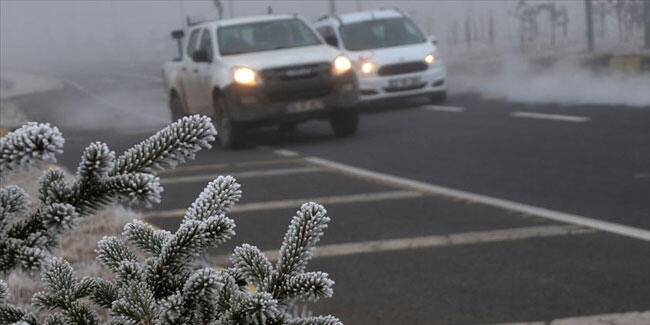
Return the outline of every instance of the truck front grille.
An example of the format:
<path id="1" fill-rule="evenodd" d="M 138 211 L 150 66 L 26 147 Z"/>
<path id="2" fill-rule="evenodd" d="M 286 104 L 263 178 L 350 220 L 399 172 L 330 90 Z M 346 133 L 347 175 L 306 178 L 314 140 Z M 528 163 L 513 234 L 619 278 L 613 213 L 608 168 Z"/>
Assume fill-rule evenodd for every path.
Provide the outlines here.
<path id="1" fill-rule="evenodd" d="M 421 61 L 414 61 L 412 62 L 408 62 L 388 65 L 384 65 L 378 69 L 377 74 L 381 76 L 395 75 L 415 72 L 427 70 L 428 66 L 425 62 Z"/>
<path id="2" fill-rule="evenodd" d="M 289 66 L 262 70 L 260 74 L 263 80 L 266 91 L 266 95 L 271 102 L 302 100 L 327 96 L 332 92 L 333 88 L 330 63 L 326 62 Z"/>

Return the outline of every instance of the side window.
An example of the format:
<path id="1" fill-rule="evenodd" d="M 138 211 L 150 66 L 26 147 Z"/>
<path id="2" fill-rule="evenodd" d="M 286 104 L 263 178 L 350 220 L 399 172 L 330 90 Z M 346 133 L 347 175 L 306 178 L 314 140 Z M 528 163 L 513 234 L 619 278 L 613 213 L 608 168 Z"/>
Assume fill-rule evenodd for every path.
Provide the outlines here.
<path id="1" fill-rule="evenodd" d="M 196 48 L 196 44 L 200 29 L 195 29 L 191 32 L 190 36 L 186 49 L 186 51 L 187 57 L 192 58 L 193 53 Z"/>
<path id="2" fill-rule="evenodd" d="M 317 32 L 322 36 L 326 43 L 332 46 L 337 47 L 338 47 L 338 40 L 332 27 L 328 26 L 323 26 L 318 28 L 317 27 Z"/>
<path id="3" fill-rule="evenodd" d="M 211 37 L 210 33 L 208 29 L 203 29 L 203 30 L 199 46 L 200 51 L 201 50 L 205 50 L 208 55 L 207 56 L 210 60 L 210 62 L 213 58 L 213 50 Z"/>

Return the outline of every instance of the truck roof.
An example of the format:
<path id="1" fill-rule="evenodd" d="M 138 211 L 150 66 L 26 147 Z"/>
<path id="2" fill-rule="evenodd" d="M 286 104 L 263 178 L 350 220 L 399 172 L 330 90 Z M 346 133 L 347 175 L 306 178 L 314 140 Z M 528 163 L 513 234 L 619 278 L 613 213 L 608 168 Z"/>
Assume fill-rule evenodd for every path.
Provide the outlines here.
<path id="1" fill-rule="evenodd" d="M 335 17 L 330 16 L 325 19 L 333 19 L 340 24 L 347 24 L 378 19 L 396 18 L 406 16 L 397 10 L 393 9 L 379 9 L 377 10 L 373 10 L 354 12 L 340 14 Z"/>
<path id="2" fill-rule="evenodd" d="M 195 25 L 200 26 L 212 25 L 221 27 L 228 26 L 243 24 L 279 20 L 295 18 L 295 15 L 285 14 L 268 14 L 266 15 L 260 15 L 239 17 L 212 21 L 208 21 Z"/>

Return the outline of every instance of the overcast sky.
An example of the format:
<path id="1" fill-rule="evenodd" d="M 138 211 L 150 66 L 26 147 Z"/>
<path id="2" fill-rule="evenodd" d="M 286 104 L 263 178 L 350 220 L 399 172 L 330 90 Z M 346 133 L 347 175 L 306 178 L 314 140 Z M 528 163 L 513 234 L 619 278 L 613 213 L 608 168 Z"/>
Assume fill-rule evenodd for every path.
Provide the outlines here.
<path id="1" fill-rule="evenodd" d="M 3 69 L 18 62 L 111 57 L 119 58 L 156 56 L 160 58 L 173 56 L 175 47 L 168 36 L 172 29 L 182 27 L 182 16 L 202 16 L 206 19 L 216 19 L 217 12 L 212 1 L 142 0 L 92 0 L 62 1 L 50 0 L 30 1 L 0 0 L 0 56 Z M 498 37 L 516 37 L 516 21 L 507 14 L 516 4 L 516 0 L 470 1 L 457 0 L 439 1 L 432 0 L 408 1 L 369 1 L 337 0 L 336 4 L 338 13 L 354 11 L 360 6 L 364 9 L 399 7 L 414 18 L 426 33 L 436 34 L 441 41 L 449 35 L 453 21 L 462 24 L 469 15 L 481 31 L 485 29 L 489 15 L 493 15 Z M 312 21 L 329 12 L 328 1 L 320 0 L 282 1 L 264 0 L 224 0 L 224 17 L 265 14 L 269 5 L 277 13 L 297 13 Z M 559 1 L 568 7 L 572 15 L 578 18 L 573 20 L 572 30 L 579 30 L 582 1 Z"/>

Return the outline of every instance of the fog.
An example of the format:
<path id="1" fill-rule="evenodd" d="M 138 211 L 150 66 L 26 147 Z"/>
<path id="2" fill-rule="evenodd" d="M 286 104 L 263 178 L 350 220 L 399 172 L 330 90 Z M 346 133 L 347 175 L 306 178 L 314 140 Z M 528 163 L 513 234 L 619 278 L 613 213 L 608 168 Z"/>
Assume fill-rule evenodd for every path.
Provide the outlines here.
<path id="1" fill-rule="evenodd" d="M 363 9 L 398 7 L 417 22 L 425 33 L 435 35 L 439 40 L 443 58 L 449 65 L 449 76 L 456 88 L 450 92 L 475 92 L 490 97 L 502 97 L 514 100 L 537 102 L 541 101 L 590 103 L 594 101 L 615 104 L 650 105 L 647 95 L 640 92 L 648 78 L 635 75 L 628 77 L 600 73 L 596 78 L 589 68 L 583 69 L 571 64 L 577 57 L 586 57 L 585 23 L 584 5 L 582 1 L 553 1 L 559 7 L 566 7 L 568 21 L 566 34 L 556 28 L 556 44 L 551 44 L 551 27 L 547 14 L 539 14 L 538 35 L 534 42 L 521 43 L 520 22 L 512 15 L 517 4 L 515 0 L 476 1 L 340 1 L 335 1 L 337 13 L 341 13 Z M 138 62 L 161 62 L 174 56 L 177 48 L 169 36 L 171 30 L 183 27 L 185 16 L 216 19 L 218 14 L 213 1 L 128 1 L 124 0 L 102 1 L 25 1 L 1 0 L 0 5 L 0 73 L 19 72 L 39 73 L 60 70 L 82 69 L 86 65 L 99 61 L 127 62 L 131 65 Z M 275 13 L 298 13 L 312 22 L 329 12 L 329 2 L 321 0 L 303 1 L 233 1 L 223 0 L 223 17 L 265 14 L 270 6 Z M 641 33 L 637 28 L 625 33 L 624 42 L 619 30 L 617 35 L 615 16 L 610 14 L 595 22 L 598 28 L 597 52 L 607 54 L 638 53 L 641 46 Z M 552 57 L 559 62 L 551 68 L 530 74 L 527 61 L 541 57 Z M 485 65 L 491 65 L 495 60 L 507 68 L 496 71 L 497 75 L 486 79 L 481 72 Z M 556 81 L 568 78 L 575 87 L 561 87 Z M 467 42 L 466 26 L 470 26 L 471 44 Z M 489 22 L 491 18 L 493 27 L 493 40 L 490 40 Z M 550 3 L 546 0 L 528 0 L 533 4 Z M 477 72 L 467 67 L 478 67 Z"/>

